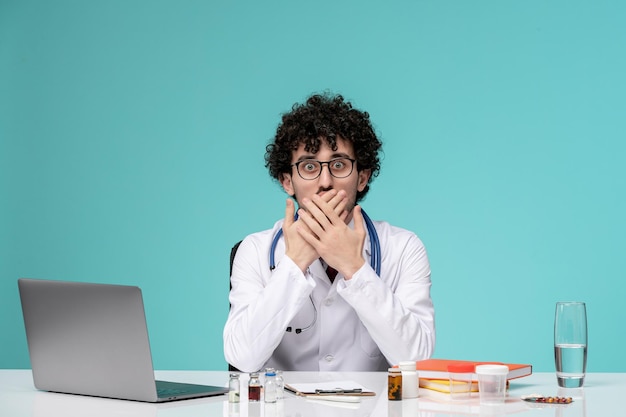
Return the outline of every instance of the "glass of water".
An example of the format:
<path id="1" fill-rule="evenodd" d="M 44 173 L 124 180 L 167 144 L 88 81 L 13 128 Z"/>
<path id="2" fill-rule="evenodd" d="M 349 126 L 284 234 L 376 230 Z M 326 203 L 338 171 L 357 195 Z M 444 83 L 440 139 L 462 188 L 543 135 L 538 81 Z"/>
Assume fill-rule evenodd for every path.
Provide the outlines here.
<path id="1" fill-rule="evenodd" d="M 556 307 L 554 326 L 554 345 L 556 372 L 558 385 L 565 388 L 577 388 L 583 386 L 586 369 L 587 351 L 587 328 L 586 307 L 584 302 L 557 302 Z"/>

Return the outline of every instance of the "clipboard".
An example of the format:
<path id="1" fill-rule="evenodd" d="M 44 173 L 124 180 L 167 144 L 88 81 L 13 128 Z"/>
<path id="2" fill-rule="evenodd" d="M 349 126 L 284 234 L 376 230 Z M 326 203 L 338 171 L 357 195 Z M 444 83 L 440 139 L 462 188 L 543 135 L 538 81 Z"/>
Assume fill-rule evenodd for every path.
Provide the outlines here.
<path id="1" fill-rule="evenodd" d="M 304 383 L 297 383 L 285 384 L 285 389 L 293 393 L 298 396 L 311 397 L 321 397 L 330 395 L 335 396 L 376 396 L 375 392 L 353 381 L 328 381 L 324 382 Z"/>

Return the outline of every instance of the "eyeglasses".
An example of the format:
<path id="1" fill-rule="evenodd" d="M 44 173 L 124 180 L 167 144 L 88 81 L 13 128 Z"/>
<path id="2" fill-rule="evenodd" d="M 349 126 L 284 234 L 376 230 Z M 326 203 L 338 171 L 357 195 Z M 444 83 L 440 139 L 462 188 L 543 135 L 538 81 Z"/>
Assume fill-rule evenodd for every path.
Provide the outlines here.
<path id="1" fill-rule="evenodd" d="M 300 177 L 305 180 L 314 180 L 320 176 L 324 165 L 327 165 L 331 175 L 336 178 L 344 178 L 349 176 L 353 171 L 355 160 L 350 158 L 335 158 L 328 161 L 320 161 L 312 159 L 307 159 L 296 162 L 291 166 L 295 166 Z"/>

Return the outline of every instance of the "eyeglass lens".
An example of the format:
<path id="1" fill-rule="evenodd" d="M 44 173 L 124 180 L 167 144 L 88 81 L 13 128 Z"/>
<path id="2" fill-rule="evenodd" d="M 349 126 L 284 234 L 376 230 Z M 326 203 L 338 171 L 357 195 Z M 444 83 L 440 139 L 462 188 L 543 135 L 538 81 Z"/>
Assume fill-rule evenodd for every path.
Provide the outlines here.
<path id="1" fill-rule="evenodd" d="M 351 174 L 353 167 L 353 161 L 347 158 L 337 158 L 329 161 L 323 162 L 311 159 L 299 161 L 296 165 L 299 175 L 304 179 L 316 179 L 321 173 L 322 168 L 324 164 L 328 165 L 331 175 L 337 178 L 343 178 L 348 176 Z"/>

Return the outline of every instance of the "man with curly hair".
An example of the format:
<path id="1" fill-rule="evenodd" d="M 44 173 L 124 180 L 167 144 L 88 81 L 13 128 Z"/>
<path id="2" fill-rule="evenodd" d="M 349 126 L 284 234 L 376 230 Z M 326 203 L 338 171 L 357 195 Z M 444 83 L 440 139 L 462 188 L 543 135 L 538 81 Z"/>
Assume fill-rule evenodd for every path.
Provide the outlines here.
<path id="1" fill-rule="evenodd" d="M 356 109 L 340 95 L 311 95 L 304 104 L 296 104 L 283 117 L 273 142 L 266 147 L 266 166 L 288 195 L 284 218 L 276 223 L 272 229 L 250 235 L 241 242 L 232 265 L 230 298 L 231 308 L 224 330 L 224 351 L 227 363 L 247 373 L 269 367 L 285 370 L 316 371 L 382 371 L 401 361 L 426 359 L 433 353 L 435 339 L 434 309 L 430 295 L 430 267 L 424 246 L 415 234 L 384 222 L 372 222 L 377 238 L 370 234 L 364 213 L 358 203 L 366 196 L 371 180 L 379 174 L 381 143 L 371 125 L 368 113 Z M 380 277 L 370 262 L 373 255 L 371 241 L 377 239 L 380 243 Z"/>

